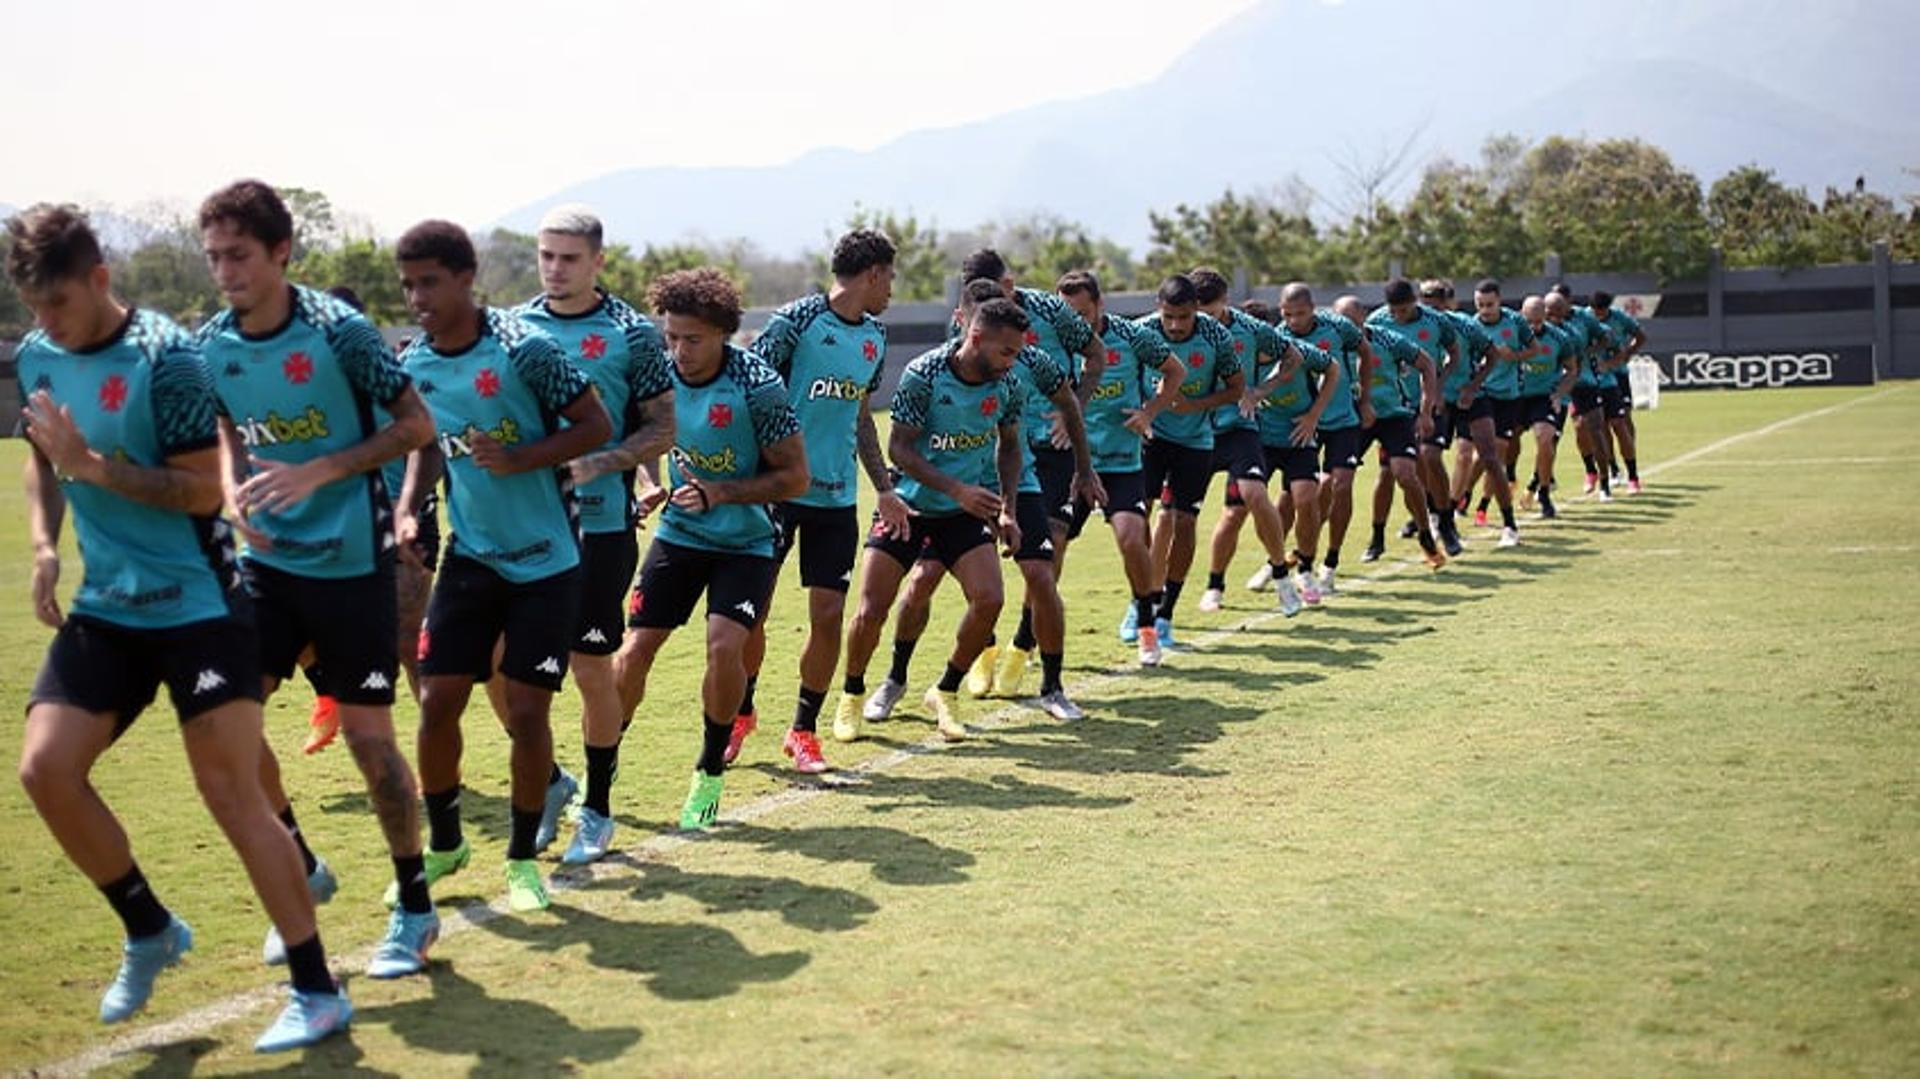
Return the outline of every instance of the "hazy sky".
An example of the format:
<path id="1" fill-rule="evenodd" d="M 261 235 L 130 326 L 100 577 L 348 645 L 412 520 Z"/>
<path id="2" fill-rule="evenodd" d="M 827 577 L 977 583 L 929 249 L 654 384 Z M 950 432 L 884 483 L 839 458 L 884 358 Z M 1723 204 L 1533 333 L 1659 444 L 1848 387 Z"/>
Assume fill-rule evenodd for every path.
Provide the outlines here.
<path id="1" fill-rule="evenodd" d="M 1148 80 L 1200 37 L 1255 0 L 965 0 L 961 2 L 710 0 L 676 3 L 335 0 L 320 4 L 103 0 L 89 5 L 9 4 L 5 15 L 7 106 L 0 116 L 0 202 L 19 205 L 48 198 L 131 206 L 158 199 L 190 207 L 208 190 L 241 175 L 320 190 L 388 235 L 426 216 L 444 216 L 473 226 L 573 182 L 628 166 L 776 164 L 820 146 L 870 148 L 912 130 L 965 122 L 1048 100 L 1081 96 Z"/>

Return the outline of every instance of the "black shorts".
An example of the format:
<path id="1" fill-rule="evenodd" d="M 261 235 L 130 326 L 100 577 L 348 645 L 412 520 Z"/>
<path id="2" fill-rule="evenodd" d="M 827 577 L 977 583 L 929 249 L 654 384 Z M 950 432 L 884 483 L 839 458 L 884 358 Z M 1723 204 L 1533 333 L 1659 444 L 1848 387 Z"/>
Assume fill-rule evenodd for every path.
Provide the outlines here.
<path id="1" fill-rule="evenodd" d="M 153 700 L 161 683 L 165 684 L 177 714 L 182 722 L 236 700 L 262 700 L 262 686 L 254 628 L 249 617 L 234 616 L 161 629 L 133 629 L 79 615 L 69 616 L 51 643 L 29 696 L 29 704 L 56 703 L 114 717 L 116 739 Z"/>
<path id="2" fill-rule="evenodd" d="M 1016 522 L 1020 531 L 1020 543 L 1013 556 L 1015 561 L 1052 561 L 1055 547 L 1052 537 L 1052 519 L 1048 513 L 1048 498 L 1042 493 L 1024 492 L 1018 495 L 1016 505 Z"/>
<path id="3" fill-rule="evenodd" d="M 417 534 L 415 544 L 416 551 L 429 574 L 437 571 L 442 544 L 439 517 L 439 497 L 437 491 L 428 492 L 417 518 Z"/>
<path id="4" fill-rule="evenodd" d="M 1415 434 L 1415 422 L 1413 416 L 1394 417 L 1377 417 L 1375 424 L 1361 431 L 1358 452 L 1363 457 L 1369 448 L 1377 443 L 1387 458 L 1396 457 L 1413 460 L 1417 455 L 1418 440 Z"/>
<path id="5" fill-rule="evenodd" d="M 1103 514 L 1110 521 L 1119 514 L 1134 514 L 1145 518 L 1147 511 L 1147 496 L 1141 472 L 1137 470 L 1121 472 L 1102 471 L 1098 474 L 1109 498 Z"/>
<path id="6" fill-rule="evenodd" d="M 1521 398 L 1524 427 L 1528 429 L 1543 423 L 1551 425 L 1556 432 L 1563 430 L 1566 413 L 1565 408 L 1555 404 L 1553 395 L 1531 395 Z"/>
<path id="7" fill-rule="evenodd" d="M 804 588 L 824 588 L 843 593 L 848 592 L 860 544 L 861 534 L 856 506 L 822 507 L 786 502 L 771 507 L 771 515 L 776 529 L 774 559 L 777 568 L 783 565 L 790 552 L 797 546 L 800 554 L 800 581 Z"/>
<path id="8" fill-rule="evenodd" d="M 1215 431 L 1215 441 L 1212 453 L 1212 472 L 1227 472 L 1230 484 L 1243 479 L 1264 483 L 1267 473 L 1258 431 L 1250 428 Z"/>
<path id="9" fill-rule="evenodd" d="M 1319 452 L 1316 447 L 1274 446 L 1262 446 L 1270 475 L 1278 475 L 1289 485 L 1296 482 L 1317 480 L 1319 468 Z"/>
<path id="10" fill-rule="evenodd" d="M 1476 396 L 1471 406 L 1463 408 L 1455 404 L 1447 404 L 1445 421 L 1451 438 L 1456 440 L 1471 441 L 1471 426 L 1474 421 L 1483 418 L 1490 420 L 1494 418 L 1492 400 L 1483 394 Z"/>
<path id="11" fill-rule="evenodd" d="M 1085 500 L 1072 498 L 1072 483 L 1075 470 L 1073 452 L 1049 447 L 1032 447 L 1036 470 L 1047 516 L 1067 527 L 1067 539 L 1079 537 L 1092 506 Z M 1020 521 L 1024 533 L 1026 524 Z"/>
<path id="12" fill-rule="evenodd" d="M 912 515 L 909 535 L 905 538 L 880 533 L 877 520 L 864 545 L 870 550 L 887 555 L 906 567 L 921 559 L 935 560 L 950 569 L 964 556 L 977 547 L 994 543 L 994 533 L 987 523 L 964 512 L 940 516 Z"/>
<path id="13" fill-rule="evenodd" d="M 1618 419 L 1628 416 L 1632 412 L 1630 391 L 1623 393 L 1616 385 L 1601 386 L 1601 405 L 1607 419 Z"/>
<path id="14" fill-rule="evenodd" d="M 1185 446 L 1158 437 L 1143 447 L 1142 483 L 1150 497 L 1159 497 L 1164 485 L 1171 500 L 1163 499 L 1163 504 L 1177 511 L 1197 515 L 1202 507 L 1206 490 L 1212 474 L 1212 450 Z"/>
<path id="15" fill-rule="evenodd" d="M 1621 368 L 1614 371 L 1615 386 L 1622 400 L 1622 407 L 1629 413 L 1632 409 L 1633 395 L 1630 374 L 1626 368 Z"/>
<path id="16" fill-rule="evenodd" d="M 1579 383 L 1574 386 L 1571 396 L 1571 401 L 1574 409 L 1583 416 L 1590 414 L 1604 415 L 1603 390 L 1601 386 L 1584 383 Z"/>
<path id="17" fill-rule="evenodd" d="M 576 625 L 582 579 L 580 567 L 534 581 L 514 583 L 477 561 L 450 554 L 436 580 L 420 636 L 419 665 L 422 676 L 457 675 L 485 681 L 492 676 L 495 645 L 504 637 L 506 647 L 499 671 L 514 680 L 552 691 L 562 688 Z"/>
<path id="18" fill-rule="evenodd" d="M 780 566 L 773 558 L 735 552 L 720 552 L 674 544 L 655 538 L 641 567 L 628 609 L 628 627 L 644 629 L 674 629 L 686 624 L 703 593 L 707 601 L 706 615 L 724 617 L 749 628 L 760 622 Z"/>
<path id="19" fill-rule="evenodd" d="M 391 559 L 370 574 L 345 579 L 315 578 L 285 572 L 251 559 L 243 560 L 244 577 L 253 603 L 260 671 L 282 682 L 292 675 L 300 655 L 310 643 L 316 655 L 316 690 L 346 704 L 379 706 L 393 704 L 398 673 L 396 570 Z"/>
<path id="20" fill-rule="evenodd" d="M 618 650 L 623 635 L 625 603 L 636 572 L 639 555 L 637 534 L 631 528 L 616 532 L 588 533 L 583 536 L 579 603 L 571 651 L 588 655 L 610 655 Z"/>
<path id="21" fill-rule="evenodd" d="M 1512 399 L 1494 399 L 1491 403 L 1493 411 L 1496 438 L 1509 441 L 1524 427 L 1525 407 L 1521 398 Z"/>
<path id="22" fill-rule="evenodd" d="M 1363 451 L 1361 442 L 1362 432 L 1358 427 L 1339 430 L 1322 430 L 1317 434 L 1322 448 L 1322 471 L 1330 473 L 1337 469 L 1356 470 L 1361 462 Z"/>

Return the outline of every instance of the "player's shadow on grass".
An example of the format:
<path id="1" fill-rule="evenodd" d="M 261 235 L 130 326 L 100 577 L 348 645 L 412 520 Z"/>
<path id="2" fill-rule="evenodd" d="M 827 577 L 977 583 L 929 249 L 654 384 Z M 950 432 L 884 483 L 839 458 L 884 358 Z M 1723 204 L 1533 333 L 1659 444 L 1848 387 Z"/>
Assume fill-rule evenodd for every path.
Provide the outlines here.
<path id="1" fill-rule="evenodd" d="M 867 809 L 875 813 L 888 813 L 903 809 L 964 807 L 999 812 L 1046 808 L 1097 810 L 1116 808 L 1131 804 L 1133 799 L 1086 795 L 1068 788 L 1032 782 L 1006 774 L 977 779 L 955 776 L 918 777 L 889 773 L 870 773 L 863 783 L 844 784 L 834 788 L 838 796 L 870 799 Z"/>
<path id="2" fill-rule="evenodd" d="M 615 1060 L 640 1041 L 643 1031 L 633 1026 L 581 1029 L 559 1011 L 537 1001 L 489 997 L 476 981 L 463 977 L 445 964 L 434 964 L 428 977 L 432 992 L 410 1001 L 362 1009 L 355 1014 L 357 1023 L 386 1023 L 396 1036 L 415 1049 L 459 1059 L 477 1057 L 467 1074 L 478 1077 L 507 1077 L 554 1074 Z M 325 1051 L 325 1043 L 313 1053 Z"/>
<path id="3" fill-rule="evenodd" d="M 774 829 L 752 825 L 728 826 L 714 833 L 710 841 L 750 845 L 769 853 L 790 853 L 827 864 L 852 863 L 868 864 L 875 879 L 892 885 L 917 886 L 960 884 L 970 879 L 965 871 L 976 863 L 973 854 L 901 830 L 876 825 L 795 827 Z"/>
<path id="4" fill-rule="evenodd" d="M 730 932 L 713 926 L 691 923 L 664 923 L 618 919 L 557 903 L 545 914 L 524 921 L 514 917 L 496 917 L 481 924 L 484 929 L 536 952 L 557 952 L 584 944 L 587 961 L 598 967 L 642 975 L 651 993 L 668 1000 L 710 1000 L 732 995 L 746 984 L 786 980 L 810 961 L 809 953 L 794 951 L 754 955 Z"/>
<path id="5" fill-rule="evenodd" d="M 304 1052 L 263 1059 L 262 1066 L 236 1071 L 222 1071 L 230 1075 L 265 1076 L 309 1074 L 320 1070 L 332 1075 L 398 1079 L 399 1074 L 364 1065 L 365 1053 L 348 1034 L 331 1038 Z M 224 1045 L 220 1040 L 209 1037 L 197 1037 L 144 1050 L 151 1058 L 131 1075 L 144 1079 L 181 1079 L 195 1074 L 203 1057 Z"/>
<path id="6" fill-rule="evenodd" d="M 1253 656 L 1273 662 L 1292 663 L 1348 669 L 1361 669 L 1375 667 L 1380 657 L 1379 652 L 1363 647 L 1337 648 L 1311 643 L 1317 632 L 1312 624 L 1297 620 L 1278 626 L 1270 624 L 1256 629 L 1257 639 L 1219 642 L 1208 646 L 1199 656 Z"/>
<path id="7" fill-rule="evenodd" d="M 646 903 L 678 894 L 701 904 L 708 915 L 760 912 L 778 914 L 788 925 L 816 932 L 843 932 L 858 928 L 880 908 L 870 898 L 846 889 L 810 884 L 784 877 L 691 872 L 668 863 L 636 861 L 615 856 L 601 864 L 626 864 L 637 872 L 631 876 L 595 876 L 581 891 L 627 890 L 635 903 Z"/>
<path id="8" fill-rule="evenodd" d="M 1148 696 L 1135 692 L 1117 692 L 1112 696 L 1093 694 L 1080 701 L 1090 718 L 1064 724 L 1036 713 L 1034 723 L 1003 728 L 999 737 L 965 746 L 956 753 L 1010 761 L 1034 770 L 1092 775 L 1135 774 L 1194 779 L 1219 777 L 1224 772 L 1192 766 L 1187 760 L 1197 749 L 1221 740 L 1228 726 L 1253 720 L 1260 714 L 1256 708 L 1220 705 L 1215 702 L 1165 694 Z"/>

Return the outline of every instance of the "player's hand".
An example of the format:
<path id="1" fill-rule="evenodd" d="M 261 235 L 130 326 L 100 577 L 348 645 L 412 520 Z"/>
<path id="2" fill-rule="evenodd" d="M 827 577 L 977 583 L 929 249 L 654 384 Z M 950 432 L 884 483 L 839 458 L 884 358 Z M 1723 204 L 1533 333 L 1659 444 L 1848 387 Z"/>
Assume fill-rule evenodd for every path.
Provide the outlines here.
<path id="1" fill-rule="evenodd" d="M 984 487 L 969 485 L 962 488 L 956 500 L 962 510 L 971 516 L 991 522 L 1003 514 L 1003 502 L 998 494 Z"/>
<path id="2" fill-rule="evenodd" d="M 589 453 L 573 459 L 567 463 L 573 484 L 577 487 L 584 486 L 608 471 L 595 462 L 602 457 L 597 453 Z"/>
<path id="3" fill-rule="evenodd" d="M 665 487 L 650 480 L 643 470 L 639 476 L 636 502 L 638 518 L 643 520 L 667 501 L 669 493 Z"/>
<path id="4" fill-rule="evenodd" d="M 1072 445 L 1062 414 L 1056 413 L 1051 420 L 1051 429 L 1049 433 L 1049 443 L 1054 449 L 1061 450 L 1070 449 Z"/>
<path id="5" fill-rule="evenodd" d="M 1124 410 L 1123 427 L 1146 441 L 1151 441 L 1153 437 L 1152 424 L 1153 418 L 1145 408 Z"/>
<path id="6" fill-rule="evenodd" d="M 1423 441 L 1431 437 L 1434 427 L 1434 422 L 1430 414 L 1422 410 L 1416 413 L 1414 428 L 1417 439 Z"/>
<path id="7" fill-rule="evenodd" d="M 1243 393 L 1238 404 L 1238 411 L 1242 418 L 1249 419 L 1255 418 L 1263 396 L 1254 391 L 1250 390 Z"/>
<path id="8" fill-rule="evenodd" d="M 26 435 L 53 466 L 57 475 L 76 479 L 89 462 L 92 452 L 67 406 L 55 404 L 47 390 L 38 390 L 30 395 L 22 415 L 27 424 Z"/>
<path id="9" fill-rule="evenodd" d="M 1375 426 L 1377 419 L 1377 415 L 1370 403 L 1363 398 L 1359 411 L 1362 428 L 1369 428 Z"/>
<path id="10" fill-rule="evenodd" d="M 240 503 L 239 486 L 223 483 L 223 498 L 226 515 L 229 519 L 233 530 L 250 550 L 265 551 L 272 549 L 270 537 L 253 526 L 246 511 Z"/>
<path id="11" fill-rule="evenodd" d="M 395 513 L 393 532 L 399 558 L 409 565 L 417 569 L 425 570 L 425 560 L 419 546 L 419 520 L 415 514 L 401 510 Z"/>
<path id="12" fill-rule="evenodd" d="M 1076 473 L 1070 485 L 1068 500 L 1069 504 L 1077 504 L 1083 500 L 1103 509 L 1108 503 L 1108 495 L 1103 483 L 1096 472 L 1089 471 L 1084 473 Z"/>
<path id="13" fill-rule="evenodd" d="M 64 617 L 57 600 L 57 588 L 60 571 L 60 560 L 57 552 L 49 551 L 35 556 L 32 580 L 32 591 L 34 614 L 37 620 L 50 628 L 59 629 L 64 623 Z"/>
<path id="14" fill-rule="evenodd" d="M 997 528 L 1001 541 L 1003 557 L 1012 558 L 1019 549 L 1022 541 L 1022 533 L 1012 512 L 1002 512 L 998 517 Z"/>
<path id="15" fill-rule="evenodd" d="M 476 465 L 496 476 L 506 476 L 514 474 L 520 470 L 516 467 L 514 452 L 486 433 L 476 428 L 469 433 L 469 443 L 471 455 Z"/>
<path id="16" fill-rule="evenodd" d="M 1477 391 L 1470 385 L 1462 388 L 1458 396 L 1458 407 L 1464 410 L 1470 408 L 1477 395 Z"/>
<path id="17" fill-rule="evenodd" d="M 251 462 L 255 472 L 235 490 L 235 506 L 244 516 L 259 511 L 280 513 L 297 506 L 328 481 L 327 467 L 318 459 L 296 464 L 255 457 Z"/>
<path id="18" fill-rule="evenodd" d="M 878 527 L 883 535 L 890 535 L 902 539 L 907 538 L 911 531 L 910 514 L 908 506 L 896 492 L 890 490 L 880 494 L 877 499 L 876 512 Z"/>
<path id="19" fill-rule="evenodd" d="M 1291 445 L 1295 447 L 1307 447 L 1313 445 L 1317 434 L 1318 418 L 1310 415 L 1303 415 L 1295 419 L 1290 438 Z"/>
<path id="20" fill-rule="evenodd" d="M 703 513 L 712 507 L 710 496 L 705 486 L 697 481 L 689 479 L 673 489 L 666 501 L 685 512 Z"/>

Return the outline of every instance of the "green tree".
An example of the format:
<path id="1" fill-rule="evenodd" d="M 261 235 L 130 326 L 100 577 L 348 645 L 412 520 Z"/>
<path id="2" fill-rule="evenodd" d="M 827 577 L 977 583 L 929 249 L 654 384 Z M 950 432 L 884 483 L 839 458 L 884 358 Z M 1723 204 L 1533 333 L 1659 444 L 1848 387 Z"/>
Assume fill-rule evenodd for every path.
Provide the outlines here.
<path id="1" fill-rule="evenodd" d="M 17 340 L 31 329 L 33 320 L 31 313 L 10 281 L 0 280 L 0 340 Z M 12 244 L 11 237 L 4 229 L 0 229 L 0 265 L 4 265 Z"/>
<path id="2" fill-rule="evenodd" d="M 1269 197 L 1241 197 L 1230 189 L 1213 201 L 1196 207 L 1181 203 L 1169 213 L 1150 212 L 1150 246 L 1136 279 L 1143 287 L 1152 287 L 1164 276 L 1206 263 L 1228 274 L 1244 269 L 1255 282 L 1274 282 L 1297 279 L 1320 281 L 1345 279 L 1349 274 L 1336 248 L 1324 242 L 1315 225 L 1303 210 L 1283 206 Z"/>
<path id="3" fill-rule="evenodd" d="M 1398 258 L 1411 276 L 1447 276 L 1458 280 L 1478 276 L 1514 276 L 1536 270 L 1542 259 L 1523 223 L 1520 209 L 1511 193 L 1498 186 L 1498 173 L 1488 167 L 1476 168 L 1440 160 L 1426 169 L 1420 184 L 1400 210 L 1384 214 L 1371 231 L 1372 258 L 1354 260 L 1363 277 L 1374 278 L 1385 272 L 1378 254 Z"/>
<path id="4" fill-rule="evenodd" d="M 350 287 L 365 304 L 368 317 L 378 325 L 401 325 L 413 321 L 399 285 L 399 274 L 392 247 L 370 238 L 348 240 L 328 249 L 311 249 L 289 267 L 291 280 L 322 290 L 337 286 Z"/>
<path id="5" fill-rule="evenodd" d="M 647 245 L 637 256 L 626 245 L 609 245 L 605 250 L 607 258 L 601 279 L 603 287 L 641 308 L 645 309 L 647 287 L 657 278 L 671 272 L 711 265 L 719 267 L 738 283 L 746 294 L 745 282 L 738 266 L 724 252 L 714 252 L 696 244 L 684 242 L 665 246 Z"/>
<path id="6" fill-rule="evenodd" d="M 1653 271 L 1666 281 L 1703 273 L 1709 257 L 1710 244 L 1699 179 L 1675 165 L 1663 151 L 1635 139 L 1617 139 L 1594 143 L 1554 136 L 1534 147 L 1525 158 L 1515 187 L 1517 202 L 1534 243 L 1544 252 L 1557 252 L 1570 266 L 1589 271 Z"/>
<path id="7" fill-rule="evenodd" d="M 894 298 L 899 301 L 938 301 L 945 299 L 948 277 L 957 270 L 942 252 L 941 233 L 932 223 L 923 223 L 911 212 L 873 209 L 857 203 L 841 232 L 862 228 L 877 229 L 886 233 L 896 247 Z M 830 280 L 831 249 L 840 234 L 832 234 L 827 239 L 826 248 L 815 256 L 816 278 L 823 285 Z"/>
<path id="8" fill-rule="evenodd" d="M 476 298 L 484 304 L 506 307 L 520 303 L 541 292 L 536 241 L 534 236 L 496 227 L 475 245 L 479 263 L 474 286 Z"/>
<path id="9" fill-rule="evenodd" d="M 1134 279 L 1136 270 L 1131 252 L 1113 241 L 1091 234 L 1085 225 L 1051 213 L 1038 213 L 999 222 L 980 231 L 988 237 L 987 242 L 1003 255 L 1016 279 L 1031 288 L 1050 289 L 1060 277 L 1071 270 L 1090 270 L 1111 287 L 1119 288 Z"/>
<path id="10" fill-rule="evenodd" d="M 1894 258 L 1905 260 L 1920 258 L 1920 225 L 1914 213 L 1901 214 L 1890 197 L 1866 189 L 1864 178 L 1857 182 L 1853 190 L 1845 192 L 1829 187 L 1813 224 L 1813 240 L 1817 261 L 1824 263 L 1854 263 L 1870 261 L 1875 242 L 1887 242 Z"/>
<path id="11" fill-rule="evenodd" d="M 326 195 L 319 191 L 295 187 L 279 188 L 278 193 L 289 209 L 294 223 L 294 238 L 291 259 L 296 261 L 312 250 L 336 247 L 343 238 L 332 204 Z"/>
<path id="12" fill-rule="evenodd" d="M 1788 268 L 1810 265 L 1818 256 L 1816 229 L 1817 208 L 1802 189 L 1785 187 L 1771 170 L 1749 163 L 1718 179 L 1708 191 L 1706 212 L 1713 243 L 1721 249 L 1728 266 L 1736 267 L 1774 266 Z"/>

